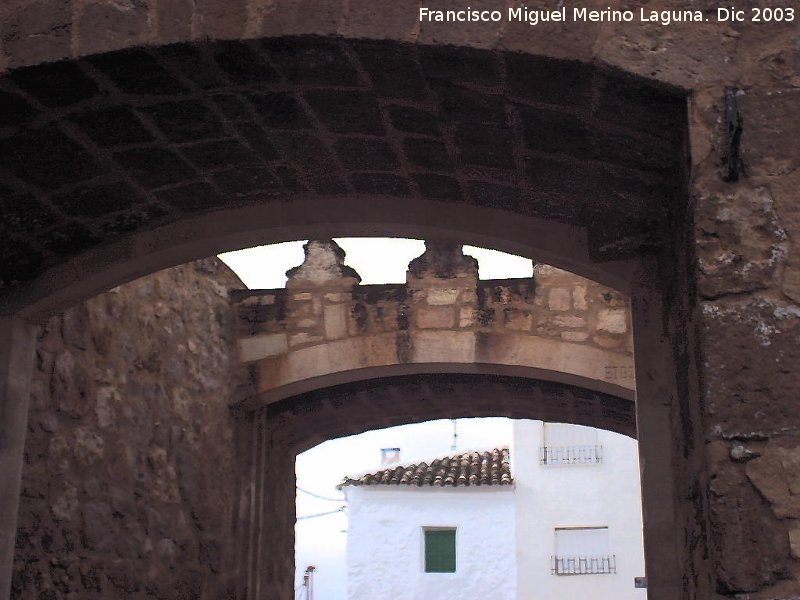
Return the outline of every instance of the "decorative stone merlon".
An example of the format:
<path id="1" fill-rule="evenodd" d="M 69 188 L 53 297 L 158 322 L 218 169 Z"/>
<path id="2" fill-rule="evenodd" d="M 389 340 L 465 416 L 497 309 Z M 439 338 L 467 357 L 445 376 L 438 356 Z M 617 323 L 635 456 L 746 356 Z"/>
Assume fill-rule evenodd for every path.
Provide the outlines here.
<path id="1" fill-rule="evenodd" d="M 305 257 L 302 264 L 287 271 L 287 290 L 295 291 L 323 287 L 328 291 L 335 289 L 350 289 L 362 280 L 355 270 L 344 264 L 345 251 L 332 240 L 327 240 L 311 240 L 303 246 Z"/>
<path id="2" fill-rule="evenodd" d="M 434 278 L 444 280 L 460 279 L 465 280 L 462 285 L 474 287 L 477 283 L 478 277 L 478 261 L 472 257 L 464 255 L 462 245 L 443 242 L 425 241 L 426 249 L 424 253 L 410 262 L 407 274 L 407 280 L 410 285 L 414 280 Z"/>

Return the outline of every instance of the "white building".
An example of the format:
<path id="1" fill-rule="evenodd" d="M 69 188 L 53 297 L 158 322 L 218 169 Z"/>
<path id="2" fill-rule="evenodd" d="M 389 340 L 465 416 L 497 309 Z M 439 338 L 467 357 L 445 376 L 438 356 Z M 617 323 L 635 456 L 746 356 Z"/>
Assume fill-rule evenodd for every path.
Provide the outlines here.
<path id="1" fill-rule="evenodd" d="M 531 421 L 515 421 L 513 448 L 459 454 L 426 463 L 391 467 L 353 479 L 346 479 L 343 487 L 348 503 L 347 571 L 349 600 L 646 600 L 646 590 L 635 588 L 635 579 L 644 576 L 641 505 L 636 441 L 621 435 L 591 428 Z"/>
<path id="2" fill-rule="evenodd" d="M 514 497 L 507 450 L 490 452 L 461 454 L 458 458 L 439 459 L 426 464 L 397 467 L 349 481 L 343 488 L 348 502 L 347 573 L 348 600 L 414 600 L 418 599 L 463 600 L 466 589 L 474 599 L 514 600 L 517 583 L 516 563 L 513 540 L 515 536 Z"/>
<path id="3" fill-rule="evenodd" d="M 516 520 L 517 600 L 646 600 L 646 590 L 634 587 L 635 578 L 644 577 L 644 566 L 638 446 L 635 440 L 619 434 L 587 427 L 520 420 L 514 424 L 513 468 Z"/>

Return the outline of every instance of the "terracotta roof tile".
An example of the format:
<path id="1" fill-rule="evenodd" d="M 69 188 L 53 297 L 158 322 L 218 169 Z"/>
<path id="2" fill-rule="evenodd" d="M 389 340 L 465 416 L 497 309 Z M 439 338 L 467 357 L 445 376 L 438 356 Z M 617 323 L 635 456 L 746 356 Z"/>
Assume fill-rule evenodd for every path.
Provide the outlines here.
<path id="1" fill-rule="evenodd" d="M 346 477 L 339 487 L 347 486 L 404 485 L 422 487 L 430 486 L 447 487 L 482 486 L 496 486 L 509 485 L 513 483 L 510 470 L 509 448 L 496 448 L 490 451 L 480 452 L 468 452 L 433 460 L 430 464 L 422 462 L 405 466 L 396 466 L 372 473 L 368 473 L 357 478 Z"/>

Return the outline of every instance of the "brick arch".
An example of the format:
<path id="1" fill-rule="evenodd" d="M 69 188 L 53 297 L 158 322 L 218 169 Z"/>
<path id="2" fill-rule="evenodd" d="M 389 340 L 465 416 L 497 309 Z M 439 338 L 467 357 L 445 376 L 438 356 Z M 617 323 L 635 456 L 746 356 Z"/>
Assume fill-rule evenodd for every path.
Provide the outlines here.
<path id="1" fill-rule="evenodd" d="M 530 255 L 533 246 L 549 261 L 580 272 L 603 261 L 589 276 L 607 282 L 614 263 L 657 250 L 666 236 L 663 230 L 683 204 L 685 94 L 605 67 L 507 52 L 415 45 L 396 42 L 295 37 L 289 38 L 186 44 L 122 51 L 14 70 L 0 78 L 0 95 L 6 107 L 0 125 L 0 195 L 4 208 L 3 255 L 8 257 L 0 274 L 0 312 L 26 311 L 34 319 L 131 278 L 191 259 L 255 243 L 291 239 L 291 230 L 330 234 L 471 231 L 472 240 Z M 618 288 L 631 278 L 627 272 L 616 277 Z"/>

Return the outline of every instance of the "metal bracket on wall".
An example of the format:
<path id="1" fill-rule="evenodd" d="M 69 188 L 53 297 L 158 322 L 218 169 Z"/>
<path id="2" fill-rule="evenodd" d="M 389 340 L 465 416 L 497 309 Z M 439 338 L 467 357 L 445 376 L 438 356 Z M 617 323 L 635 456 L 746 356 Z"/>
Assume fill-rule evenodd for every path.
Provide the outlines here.
<path id="1" fill-rule="evenodd" d="M 745 93 L 740 89 L 733 87 L 725 87 L 725 114 L 726 118 L 728 142 L 727 153 L 727 172 L 724 179 L 729 182 L 735 182 L 739 180 L 740 175 L 745 175 L 743 161 L 741 157 L 741 138 L 743 130 L 743 118 L 739 111 L 738 102 L 738 97 Z"/>

